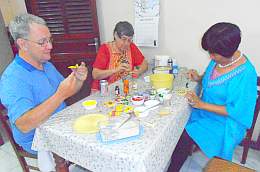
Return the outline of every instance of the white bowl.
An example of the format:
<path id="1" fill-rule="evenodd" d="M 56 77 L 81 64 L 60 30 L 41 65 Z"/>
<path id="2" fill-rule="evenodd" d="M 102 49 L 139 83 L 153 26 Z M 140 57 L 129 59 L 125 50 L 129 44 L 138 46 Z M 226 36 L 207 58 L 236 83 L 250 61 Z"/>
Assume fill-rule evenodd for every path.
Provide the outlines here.
<path id="1" fill-rule="evenodd" d="M 133 105 L 137 105 L 138 106 L 143 104 L 144 102 L 144 97 L 142 96 L 133 96 L 131 99 L 131 100 L 133 104 Z"/>
<path id="2" fill-rule="evenodd" d="M 82 101 L 82 105 L 86 108 L 84 109 L 90 110 L 91 109 L 95 109 L 97 105 L 97 101 L 95 100 L 87 100 L 83 102 Z"/>

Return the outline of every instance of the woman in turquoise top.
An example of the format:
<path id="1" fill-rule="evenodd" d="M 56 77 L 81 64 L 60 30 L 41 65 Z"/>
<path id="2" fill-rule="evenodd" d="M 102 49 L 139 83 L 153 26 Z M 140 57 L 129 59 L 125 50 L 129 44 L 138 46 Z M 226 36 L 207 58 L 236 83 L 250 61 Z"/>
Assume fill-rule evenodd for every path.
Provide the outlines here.
<path id="1" fill-rule="evenodd" d="M 201 43 L 204 50 L 208 51 L 211 60 L 204 74 L 201 77 L 195 70 L 191 70 L 188 72 L 190 79 L 202 83 L 202 93 L 200 97 L 194 92 L 188 92 L 186 96 L 188 100 L 193 108 L 191 116 L 185 128 L 186 130 L 183 134 L 177 146 L 177 147 L 181 145 L 184 137 L 186 143 L 190 143 L 195 142 L 206 156 L 209 158 L 216 156 L 231 161 L 235 147 L 241 142 L 245 135 L 246 129 L 250 128 L 252 123 L 257 93 L 257 75 L 254 67 L 246 56 L 239 51 L 238 49 L 241 39 L 241 34 L 240 29 L 236 25 L 229 23 L 217 23 L 209 28 L 204 35 Z M 177 152 L 173 152 L 172 163 L 174 165 L 174 155 Z M 185 154 L 182 149 L 181 154 Z"/>

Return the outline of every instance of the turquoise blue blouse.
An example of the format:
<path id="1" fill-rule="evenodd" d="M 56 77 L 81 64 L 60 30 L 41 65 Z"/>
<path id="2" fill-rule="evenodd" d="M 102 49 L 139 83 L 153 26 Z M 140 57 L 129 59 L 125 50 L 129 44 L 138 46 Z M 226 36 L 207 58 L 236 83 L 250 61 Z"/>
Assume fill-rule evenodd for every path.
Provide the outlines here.
<path id="1" fill-rule="evenodd" d="M 190 136 L 198 145 L 208 158 L 215 156 L 217 156 L 227 160 L 232 160 L 232 156 L 235 148 L 245 136 L 246 129 L 250 128 L 253 119 L 255 103 L 256 103 L 257 89 L 257 75 L 254 67 L 247 58 L 246 63 L 225 74 L 213 79 L 210 78 L 216 64 L 213 60 L 209 63 L 202 80 L 202 101 L 212 104 L 225 106 L 228 113 L 228 116 L 222 116 L 215 113 L 200 109 L 193 108 L 191 116 L 186 126 L 186 130 Z"/>

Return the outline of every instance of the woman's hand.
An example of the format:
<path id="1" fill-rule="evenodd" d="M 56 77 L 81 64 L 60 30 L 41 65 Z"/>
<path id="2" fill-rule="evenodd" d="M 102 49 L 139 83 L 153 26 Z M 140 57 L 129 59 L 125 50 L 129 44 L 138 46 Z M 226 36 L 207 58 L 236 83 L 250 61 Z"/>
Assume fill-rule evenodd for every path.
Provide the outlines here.
<path id="1" fill-rule="evenodd" d="M 202 77 L 200 76 L 196 70 L 192 69 L 190 70 L 189 70 L 187 74 L 189 78 L 190 79 L 197 82 L 200 82 Z"/>
<path id="2" fill-rule="evenodd" d="M 228 114 L 227 110 L 226 109 L 226 105 L 218 105 L 205 102 L 201 101 L 201 99 L 194 93 L 196 92 L 190 91 L 189 90 L 185 96 L 188 100 L 191 106 L 198 109 L 202 109 L 210 112 L 213 112 L 221 116 L 227 116 Z"/>
<path id="3" fill-rule="evenodd" d="M 199 108 L 199 109 L 201 108 L 203 103 L 200 98 L 196 95 L 196 93 L 192 91 L 188 91 L 186 95 L 184 96 L 187 98 L 190 105 L 195 108 Z"/>
<path id="4" fill-rule="evenodd" d="M 148 68 L 148 62 L 144 59 L 141 65 L 135 66 L 133 71 L 131 71 L 131 74 L 137 75 L 138 77 L 145 72 Z"/>
<path id="5" fill-rule="evenodd" d="M 139 68 L 135 67 L 133 71 L 130 72 L 131 75 L 136 75 L 138 78 L 140 74 L 140 72 Z"/>
<path id="6" fill-rule="evenodd" d="M 122 63 L 116 68 L 115 73 L 118 72 L 130 72 L 131 70 L 131 68 L 129 64 L 125 63 Z"/>

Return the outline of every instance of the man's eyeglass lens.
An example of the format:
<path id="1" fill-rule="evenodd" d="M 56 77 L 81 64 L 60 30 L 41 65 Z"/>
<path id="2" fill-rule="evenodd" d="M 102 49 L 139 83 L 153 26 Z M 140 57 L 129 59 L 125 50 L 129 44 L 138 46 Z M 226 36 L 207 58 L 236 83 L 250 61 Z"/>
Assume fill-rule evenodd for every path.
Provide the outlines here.
<path id="1" fill-rule="evenodd" d="M 26 40 L 37 44 L 41 46 L 42 47 L 48 46 L 46 45 L 49 43 L 53 44 L 51 43 L 53 43 L 53 38 L 49 38 L 47 39 L 48 38 L 41 40 L 38 42 L 27 39 L 24 40 Z"/>

